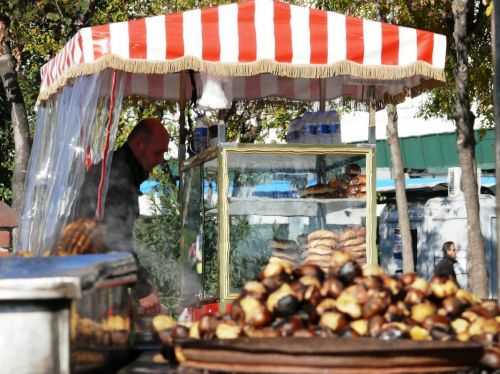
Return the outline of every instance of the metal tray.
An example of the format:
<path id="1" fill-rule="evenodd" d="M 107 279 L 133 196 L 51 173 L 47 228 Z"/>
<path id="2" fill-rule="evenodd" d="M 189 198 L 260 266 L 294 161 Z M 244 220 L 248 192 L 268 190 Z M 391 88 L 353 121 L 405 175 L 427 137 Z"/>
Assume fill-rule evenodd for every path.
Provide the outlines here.
<path id="1" fill-rule="evenodd" d="M 470 369 L 477 365 L 483 353 L 482 345 L 474 343 L 425 341 L 419 342 L 408 340 L 386 341 L 369 338 L 313 338 L 243 338 L 232 340 L 217 340 L 207 341 L 190 339 L 176 342 L 175 350 L 176 356 L 183 367 L 196 368 L 227 372 L 266 373 L 316 373 L 321 372 L 350 373 L 441 373 L 462 371 Z"/>

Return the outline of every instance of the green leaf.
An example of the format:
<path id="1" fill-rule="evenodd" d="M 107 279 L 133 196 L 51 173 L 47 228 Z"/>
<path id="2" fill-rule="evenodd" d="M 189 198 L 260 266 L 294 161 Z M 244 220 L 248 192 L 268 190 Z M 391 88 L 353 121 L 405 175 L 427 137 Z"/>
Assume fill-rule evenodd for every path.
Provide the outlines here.
<path id="1" fill-rule="evenodd" d="M 46 18 L 51 21 L 59 21 L 60 19 L 60 15 L 56 13 L 52 12 L 50 12 L 46 14 Z"/>
<path id="2" fill-rule="evenodd" d="M 80 0 L 79 3 L 80 10 L 82 13 L 86 13 L 88 11 L 90 4 L 90 0 Z"/>

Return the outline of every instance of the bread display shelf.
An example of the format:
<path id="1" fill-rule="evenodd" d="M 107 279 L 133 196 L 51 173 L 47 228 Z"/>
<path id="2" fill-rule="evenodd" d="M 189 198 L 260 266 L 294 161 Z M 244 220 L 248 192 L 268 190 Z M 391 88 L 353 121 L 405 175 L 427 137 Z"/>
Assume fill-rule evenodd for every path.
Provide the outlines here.
<path id="1" fill-rule="evenodd" d="M 289 216 L 287 217 L 300 216 L 315 217 L 322 213 L 321 209 L 329 213 L 336 211 L 353 208 L 357 209 L 366 207 L 366 198 L 349 198 L 327 199 L 313 199 L 315 198 L 301 199 L 285 198 L 281 199 L 263 198 L 228 198 L 230 215 L 249 215 L 272 216 Z"/>
<path id="2" fill-rule="evenodd" d="M 177 357 L 184 367 L 201 368 L 223 371 L 240 372 L 310 373 L 333 370 L 337 373 L 378 373 L 382 370 L 387 373 L 421 373 L 454 372 L 472 367 L 477 363 L 482 353 L 482 348 L 479 344 L 455 342 L 416 342 L 408 340 L 389 341 L 367 338 L 348 339 L 344 338 L 286 338 L 243 338 L 232 340 L 216 340 L 212 341 L 186 340 L 176 344 Z"/>

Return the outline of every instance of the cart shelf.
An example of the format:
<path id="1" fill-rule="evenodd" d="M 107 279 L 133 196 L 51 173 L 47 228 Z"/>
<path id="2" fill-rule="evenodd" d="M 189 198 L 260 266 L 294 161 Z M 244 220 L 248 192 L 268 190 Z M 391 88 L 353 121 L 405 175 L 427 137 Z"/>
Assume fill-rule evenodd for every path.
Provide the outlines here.
<path id="1" fill-rule="evenodd" d="M 284 198 L 280 199 L 266 198 L 228 198 L 230 215 L 249 215 L 272 216 L 302 216 L 313 217 L 318 215 L 320 209 L 331 212 L 354 208 L 366 208 L 366 198 L 331 198 L 327 199 L 311 198 Z"/>

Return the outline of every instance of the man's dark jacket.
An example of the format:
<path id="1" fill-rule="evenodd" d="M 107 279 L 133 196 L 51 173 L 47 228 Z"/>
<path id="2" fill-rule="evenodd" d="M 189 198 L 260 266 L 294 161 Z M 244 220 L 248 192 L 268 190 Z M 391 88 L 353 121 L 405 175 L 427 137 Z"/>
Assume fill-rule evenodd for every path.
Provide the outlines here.
<path id="1" fill-rule="evenodd" d="M 454 259 L 446 255 L 437 265 L 434 271 L 434 275 L 439 276 L 446 276 L 450 277 L 458 284 L 455 271 L 454 269 L 454 265 L 457 261 Z"/>
<path id="2" fill-rule="evenodd" d="M 136 159 L 129 146 L 126 144 L 114 152 L 108 182 L 108 187 L 104 207 L 104 243 L 108 250 L 131 252 L 135 257 L 133 232 L 135 220 L 139 217 L 139 204 L 138 199 L 140 192 L 139 188 L 141 183 L 148 178 L 148 174 Z M 92 168 L 86 176 L 78 200 L 72 213 L 73 219 L 80 218 L 94 218 L 97 204 L 97 194 L 101 171 L 101 162 Z M 141 298 L 150 294 L 153 290 L 146 271 L 137 261 L 139 267 L 137 284 L 135 290 L 137 297 Z"/>

